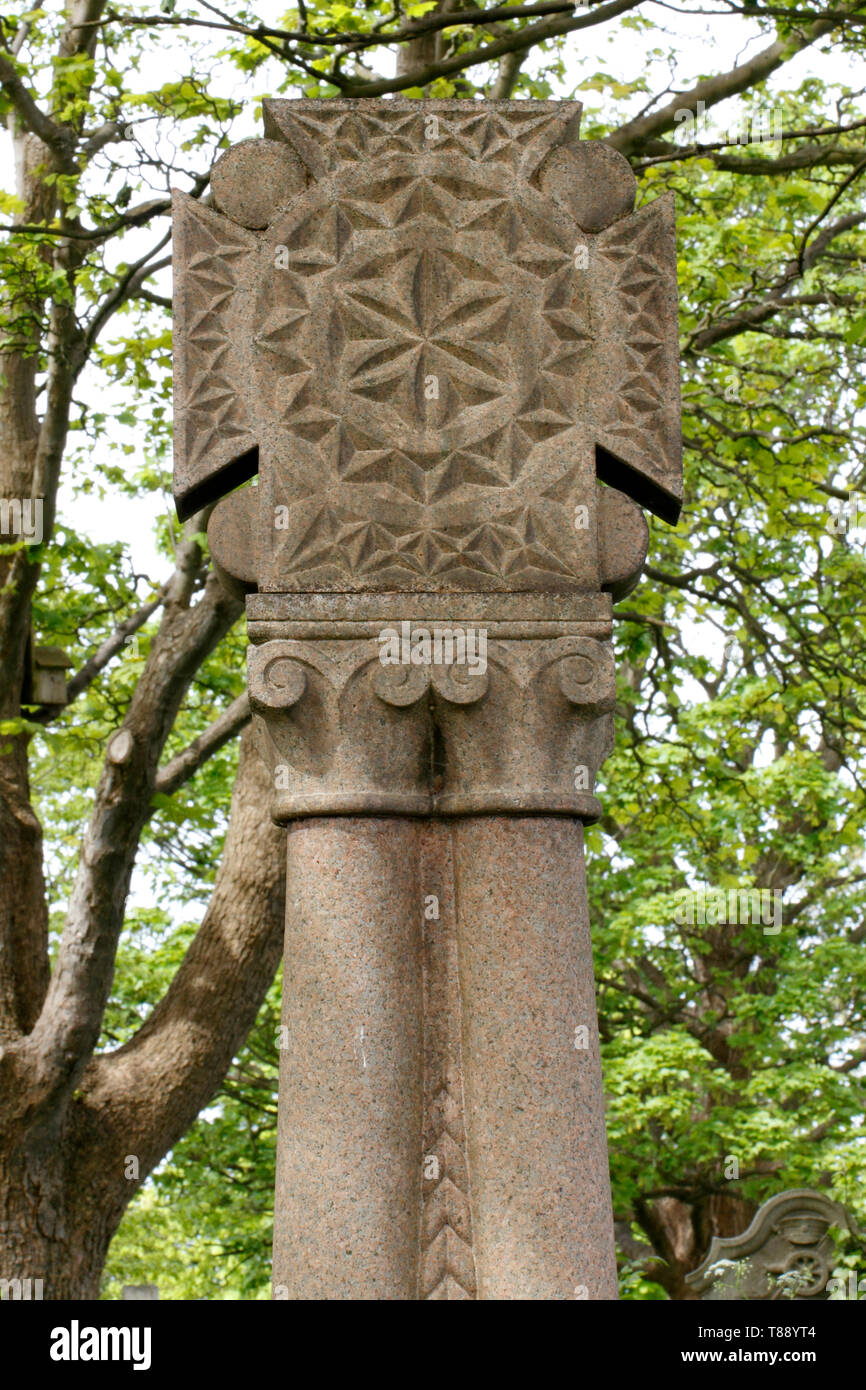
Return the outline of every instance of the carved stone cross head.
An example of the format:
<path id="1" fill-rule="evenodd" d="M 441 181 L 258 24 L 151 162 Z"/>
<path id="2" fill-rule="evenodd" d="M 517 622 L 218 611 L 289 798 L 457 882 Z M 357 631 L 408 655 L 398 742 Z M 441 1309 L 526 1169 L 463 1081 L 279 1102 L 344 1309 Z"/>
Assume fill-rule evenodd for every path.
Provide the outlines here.
<path id="1" fill-rule="evenodd" d="M 608 584 L 596 547 L 599 476 L 668 520 L 676 520 L 681 499 L 676 279 L 672 197 L 663 197 L 634 214 L 634 180 L 626 160 L 603 143 L 580 141 L 578 103 L 266 101 L 266 139 L 245 141 L 221 156 L 212 178 L 215 211 L 180 193 L 176 195 L 176 498 L 182 515 L 218 498 L 258 470 L 258 495 L 234 502 L 240 525 L 253 525 L 247 555 L 231 557 L 230 569 L 259 591 L 593 591 Z"/>

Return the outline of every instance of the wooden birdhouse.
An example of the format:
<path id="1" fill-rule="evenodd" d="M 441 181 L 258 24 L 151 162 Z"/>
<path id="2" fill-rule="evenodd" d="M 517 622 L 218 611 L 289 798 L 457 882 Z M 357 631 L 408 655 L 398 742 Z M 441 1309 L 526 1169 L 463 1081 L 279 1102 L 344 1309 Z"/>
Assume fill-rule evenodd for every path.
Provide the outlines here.
<path id="1" fill-rule="evenodd" d="M 62 648 L 54 646 L 37 646 L 30 640 L 22 700 L 22 704 L 47 706 L 59 708 L 67 705 L 67 682 L 65 673 L 73 664 Z"/>

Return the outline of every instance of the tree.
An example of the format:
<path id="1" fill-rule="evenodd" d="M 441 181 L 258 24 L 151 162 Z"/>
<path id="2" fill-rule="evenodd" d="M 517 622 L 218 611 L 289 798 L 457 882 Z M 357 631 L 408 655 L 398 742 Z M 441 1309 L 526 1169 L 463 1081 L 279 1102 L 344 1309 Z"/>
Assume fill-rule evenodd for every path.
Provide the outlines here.
<path id="1" fill-rule="evenodd" d="M 639 0 L 506 6 L 309 4 L 270 25 L 248 5 L 112 9 L 104 0 L 70 0 L 0 20 L 0 88 L 15 159 L 15 188 L 4 195 L 0 499 L 42 502 L 41 531 L 3 522 L 0 596 L 0 1273 L 43 1279 L 48 1297 L 96 1297 L 108 1245 L 132 1197 L 216 1093 L 273 1100 L 267 1071 L 257 1078 L 243 1045 L 277 969 L 283 917 L 282 833 L 269 824 L 267 778 L 244 731 L 231 795 L 237 737 L 249 720 L 241 672 L 240 608 L 209 568 L 202 512 L 176 534 L 167 518 L 156 526 L 164 574 L 136 575 L 122 543 L 92 545 L 57 505 L 64 495 L 154 497 L 167 487 L 170 331 L 165 285 L 170 181 L 205 199 L 212 160 L 234 138 L 253 93 L 370 96 L 596 96 L 584 133 L 607 140 L 631 159 L 644 201 L 671 187 L 679 199 L 688 509 L 679 530 L 653 529 L 649 582 L 617 610 L 621 677 L 619 747 L 606 772 L 606 818 L 589 839 L 600 1005 L 611 1106 L 612 1166 L 628 1288 L 687 1297 L 684 1274 L 699 1261 L 709 1233 L 739 1230 L 758 1199 L 793 1178 L 828 1182 L 850 1199 L 866 1044 L 862 997 L 863 869 L 857 834 L 863 810 L 858 770 L 863 730 L 863 549 L 828 510 L 861 484 L 864 221 L 858 198 L 866 163 L 859 94 L 815 75 L 778 87 L 800 54 L 829 50 L 841 62 L 861 52 L 866 6 L 832 3 L 797 6 L 719 4 L 714 23 L 760 41 L 750 58 L 709 75 L 649 84 L 674 56 Z M 676 890 L 699 881 L 784 894 L 784 928 L 675 921 Z M 627 82 L 571 46 L 581 32 L 637 35 L 647 48 L 646 69 Z M 780 139 L 741 142 L 702 121 L 732 97 L 780 114 Z M 65 708 L 35 703 L 29 667 L 46 638 L 73 659 Z M 134 872 L 152 884 L 157 907 L 143 908 L 129 895 Z"/>

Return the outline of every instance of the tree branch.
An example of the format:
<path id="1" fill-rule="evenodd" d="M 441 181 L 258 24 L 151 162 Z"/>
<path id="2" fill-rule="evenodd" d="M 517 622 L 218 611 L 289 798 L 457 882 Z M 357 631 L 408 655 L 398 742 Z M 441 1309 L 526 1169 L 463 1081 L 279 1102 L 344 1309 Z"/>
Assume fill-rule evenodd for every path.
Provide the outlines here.
<path id="1" fill-rule="evenodd" d="M 39 138 L 55 157 L 63 170 L 70 172 L 75 168 L 72 153 L 75 142 L 75 134 L 69 128 L 58 125 L 42 111 L 31 94 L 20 79 L 13 63 L 0 52 L 0 86 L 14 108 L 24 127 L 31 133 Z"/>
<path id="2" fill-rule="evenodd" d="M 279 962 L 284 934 L 285 896 L 285 831 L 270 821 L 271 780 L 248 729 L 243 733 L 227 836 L 210 903 L 200 927 L 166 993 L 131 1041 L 117 1051 L 94 1058 L 81 1081 L 93 1117 L 94 1147 L 101 1153 L 106 1142 L 111 1158 L 104 1171 L 110 1201 L 125 1206 L 131 1188 L 123 1173 L 124 1156 L 131 1153 L 139 1157 L 141 1181 L 179 1138 L 214 1095 L 232 1059 L 251 1028 Z"/>
<path id="3" fill-rule="evenodd" d="M 115 287 L 105 298 L 88 326 L 86 334 L 86 343 L 88 351 L 92 348 L 98 336 L 109 320 L 129 299 L 134 297 L 140 292 L 143 282 L 153 274 L 171 264 L 172 259 L 170 255 L 150 264 L 150 259 L 171 240 L 171 229 L 165 234 L 145 255 L 127 268 Z"/>
<path id="4" fill-rule="evenodd" d="M 32 1078 L 31 1102 L 41 1109 L 49 1107 L 74 1088 L 96 1044 L 113 974 L 115 953 L 124 918 L 125 905 L 141 832 L 149 817 L 159 758 L 186 692 L 200 665 L 240 616 L 243 604 L 229 596 L 213 573 L 208 577 L 203 596 L 194 607 L 188 606 L 202 567 L 202 552 L 193 537 L 202 520 L 198 515 L 186 524 L 186 538 L 178 548 L 176 568 L 165 597 L 162 620 L 120 730 L 112 735 L 86 833 L 55 967 L 43 1009 L 31 1034 L 21 1043 Z"/>
<path id="5" fill-rule="evenodd" d="M 783 272 L 771 285 L 760 303 L 749 305 L 736 314 L 728 316 L 692 335 L 683 351 L 690 354 L 705 351 L 720 341 L 757 328 L 768 319 L 787 308 L 797 308 L 797 300 L 784 296 L 784 290 L 816 263 L 832 240 L 866 221 L 866 213 L 850 213 L 823 230 L 799 255 L 788 262 Z"/>
<path id="6" fill-rule="evenodd" d="M 526 50 L 549 39 L 599 24 L 637 7 L 641 0 L 609 0 L 579 17 L 559 20 L 546 20 L 516 31 L 508 36 L 471 51 L 433 62 L 415 70 L 402 73 L 393 79 L 382 79 L 357 83 L 349 80 L 339 84 L 342 94 L 352 97 L 376 97 L 403 90 L 413 86 L 424 87 L 438 78 L 448 76 L 474 66 L 490 63 L 510 53 Z M 317 74 L 329 80 L 325 74 Z"/>
<path id="7" fill-rule="evenodd" d="M 608 142 L 627 157 L 638 153 L 657 137 L 674 128 L 678 116 L 687 111 L 696 112 L 699 101 L 707 109 L 761 82 L 807 47 L 833 30 L 837 20 L 822 20 L 810 26 L 805 34 L 778 40 L 748 61 L 724 73 L 703 79 L 687 91 L 676 96 L 665 106 L 656 112 L 639 117 L 621 126 L 608 137 Z"/>
<path id="8" fill-rule="evenodd" d="M 814 142 L 772 159 L 755 155 L 731 155 L 724 153 L 733 147 L 739 148 L 740 144 L 729 139 L 681 146 L 665 142 L 665 151 L 633 162 L 633 168 L 638 171 L 661 164 L 682 162 L 693 159 L 710 159 L 716 168 L 749 175 L 782 173 L 813 166 L 858 163 L 864 152 L 860 147 L 837 144 L 825 145 L 814 143 L 823 136 L 838 141 L 840 137 L 864 129 L 866 120 L 860 120 L 844 125 L 800 128 L 781 132 L 778 139 L 782 144 L 805 139 Z"/>
<path id="9" fill-rule="evenodd" d="M 292 30 L 260 24 L 251 27 L 226 16 L 216 21 L 169 15 L 133 16 L 111 12 L 101 23 L 107 24 L 117 22 L 139 27 L 199 27 L 235 33 L 260 41 L 273 38 L 285 44 L 292 43 L 314 46 L 359 49 L 375 46 L 410 43 L 448 28 L 462 26 L 484 27 L 499 22 L 564 13 L 573 14 L 577 0 L 546 0 L 540 4 L 519 6 L 500 5 L 485 9 L 473 5 L 430 14 L 411 20 L 400 28 L 389 30 L 377 24 L 369 34 L 340 30 L 311 31 L 307 29 Z"/>
<path id="10" fill-rule="evenodd" d="M 490 93 L 490 98 L 496 100 L 510 98 L 515 86 L 523 63 L 528 55 L 527 49 L 505 54 L 499 61 L 499 67 L 497 79 Z"/>
<path id="11" fill-rule="evenodd" d="M 187 748 L 170 760 L 157 774 L 154 789 L 157 794 L 171 795 L 189 780 L 206 761 L 229 741 L 249 722 L 251 715 L 248 695 L 244 692 L 199 736 L 189 744 Z"/>
<path id="12" fill-rule="evenodd" d="M 91 684 L 123 647 L 128 638 L 141 628 L 161 605 L 166 591 L 164 586 L 154 599 L 144 605 L 120 624 L 68 682 L 66 688 L 67 702 L 64 708 L 68 708 Z M 43 706 L 27 716 L 32 721 L 48 725 L 61 713 L 55 706 Z"/>

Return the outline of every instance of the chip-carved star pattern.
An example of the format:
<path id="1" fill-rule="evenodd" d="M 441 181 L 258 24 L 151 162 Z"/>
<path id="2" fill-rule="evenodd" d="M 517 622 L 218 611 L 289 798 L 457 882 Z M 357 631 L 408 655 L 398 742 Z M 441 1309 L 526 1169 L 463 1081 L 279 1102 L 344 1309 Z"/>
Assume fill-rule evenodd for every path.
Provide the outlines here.
<path id="1" fill-rule="evenodd" d="M 291 118 L 282 127 L 283 132 L 306 162 L 319 160 L 324 168 L 334 172 L 345 164 L 371 160 L 403 153 L 416 156 L 423 150 L 462 156 L 478 165 L 489 165 L 513 171 L 537 150 L 539 156 L 560 137 L 565 117 L 580 110 L 577 103 L 546 108 L 527 102 L 525 111 L 510 107 L 474 109 L 471 103 L 455 103 L 442 107 L 406 108 L 395 102 L 392 109 L 380 107 L 365 110 L 331 101 L 313 110 L 292 102 Z M 278 102 L 275 107 L 277 122 L 282 121 Z"/>
<path id="2" fill-rule="evenodd" d="M 276 536 L 280 575 L 324 584 L 367 577 L 416 587 L 419 579 L 468 583 L 483 578 L 486 587 L 513 588 L 576 577 L 574 530 L 565 504 L 577 459 L 543 469 L 548 442 L 578 437 L 582 413 L 579 383 L 594 343 L 589 301 L 573 265 L 571 237 L 536 205 L 523 205 L 495 186 L 449 172 L 419 172 L 406 161 L 378 182 L 349 181 L 327 207 L 313 206 L 273 234 L 290 249 L 289 266 L 267 275 L 257 302 L 257 388 L 285 443 L 276 469 L 285 477 L 291 524 Z M 522 340 L 529 334 L 539 350 L 521 355 Z"/>
<path id="3" fill-rule="evenodd" d="M 609 414 L 599 422 L 611 440 L 619 440 L 626 455 L 635 450 L 661 470 L 671 451 L 665 428 L 670 413 L 665 409 L 673 397 L 679 367 L 672 348 L 665 302 L 666 287 L 671 279 L 671 268 L 662 263 L 661 257 L 672 243 L 659 235 L 658 217 L 664 212 L 653 204 L 644 212 L 611 230 L 600 240 L 599 253 L 614 270 L 613 291 L 616 296 L 618 332 L 612 346 L 616 359 L 614 363 L 621 386 L 609 402 Z"/>
<path id="4" fill-rule="evenodd" d="M 182 390 L 175 407 L 186 467 L 192 475 L 207 465 L 218 451 L 228 455 L 241 442 L 250 440 L 252 427 L 247 407 L 238 385 L 240 373 L 231 326 L 232 302 L 256 239 L 226 219 L 200 207 L 193 199 L 184 199 L 176 211 L 176 256 L 185 266 L 181 280 L 183 331 L 177 333 L 176 354 L 179 361 Z"/>

